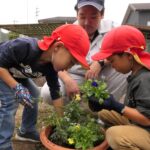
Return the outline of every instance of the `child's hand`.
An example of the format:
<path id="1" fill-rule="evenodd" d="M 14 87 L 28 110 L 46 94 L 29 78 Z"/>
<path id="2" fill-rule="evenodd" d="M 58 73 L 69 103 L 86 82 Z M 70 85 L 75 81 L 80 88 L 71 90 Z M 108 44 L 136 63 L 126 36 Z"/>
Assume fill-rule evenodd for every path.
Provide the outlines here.
<path id="1" fill-rule="evenodd" d="M 110 95 L 110 97 L 104 100 L 103 103 L 100 103 L 99 100 L 93 97 L 89 97 L 88 104 L 89 102 L 89 108 L 93 111 L 99 111 L 103 109 L 114 110 L 121 114 L 123 109 L 125 106 L 125 105 L 120 103 L 116 101 L 112 95 Z"/>
<path id="2" fill-rule="evenodd" d="M 20 103 L 25 106 L 29 106 L 29 107 L 33 108 L 33 104 L 32 97 L 30 94 L 30 93 L 27 88 L 26 88 L 21 84 L 17 84 L 15 88 L 14 87 L 15 92 L 15 96 L 19 103 Z"/>

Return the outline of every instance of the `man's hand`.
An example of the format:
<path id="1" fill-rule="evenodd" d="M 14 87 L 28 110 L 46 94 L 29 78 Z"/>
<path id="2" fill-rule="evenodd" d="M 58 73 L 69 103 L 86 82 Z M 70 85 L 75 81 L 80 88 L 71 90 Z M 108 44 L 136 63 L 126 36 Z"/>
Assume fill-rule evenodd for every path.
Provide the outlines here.
<path id="1" fill-rule="evenodd" d="M 69 75 L 67 71 L 59 71 L 58 76 L 59 74 L 60 79 L 63 81 L 65 88 L 67 96 L 69 96 L 79 93 L 80 90 L 77 82 Z"/>
<path id="2" fill-rule="evenodd" d="M 21 84 L 17 84 L 15 88 L 13 88 L 15 92 L 15 96 L 18 102 L 25 106 L 29 106 L 29 107 L 33 108 L 33 104 L 32 97 L 30 94 L 30 93 L 27 88 L 26 88 Z"/>
<path id="3" fill-rule="evenodd" d="M 103 109 L 112 110 L 114 110 L 121 114 L 122 114 L 123 108 L 124 110 L 125 105 L 120 103 L 116 101 L 112 95 L 110 95 L 110 97 L 104 100 L 103 103 L 100 103 L 99 100 L 93 97 L 89 97 L 88 104 L 89 104 L 89 108 L 93 111 L 99 111 Z"/>
<path id="4" fill-rule="evenodd" d="M 91 65 L 90 64 L 90 69 L 86 72 L 85 77 L 85 79 L 94 79 L 98 78 L 99 74 L 101 70 L 102 69 L 100 65 L 97 61 L 93 61 Z"/>
<path id="5" fill-rule="evenodd" d="M 79 93 L 80 90 L 78 85 L 76 81 L 75 80 L 70 78 L 70 79 L 65 82 L 65 86 L 67 95 L 69 96 Z"/>

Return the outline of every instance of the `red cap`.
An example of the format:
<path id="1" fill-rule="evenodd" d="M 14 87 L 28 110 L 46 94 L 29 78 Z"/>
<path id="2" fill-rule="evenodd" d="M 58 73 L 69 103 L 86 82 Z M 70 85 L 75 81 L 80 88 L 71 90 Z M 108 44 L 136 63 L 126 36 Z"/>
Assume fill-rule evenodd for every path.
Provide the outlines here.
<path id="1" fill-rule="evenodd" d="M 86 32 L 81 26 L 73 24 L 66 24 L 57 28 L 52 32 L 51 36 L 46 36 L 42 39 L 44 40 L 39 40 L 38 43 L 39 48 L 44 51 L 48 50 L 48 49 L 54 41 L 61 41 L 65 44 L 64 45 L 72 55 L 76 59 L 84 66 L 88 68 L 89 68 L 89 66 L 86 60 L 86 56 L 89 50 L 90 46 L 89 38 Z"/>
<path id="2" fill-rule="evenodd" d="M 101 60 L 105 59 L 109 57 L 115 53 L 119 53 L 124 52 L 130 53 L 138 63 L 139 63 L 150 70 L 150 55 L 148 52 L 144 52 L 144 51 L 146 47 L 146 42 L 144 36 L 141 31 L 140 32 L 137 28 L 127 25 L 123 25 L 119 27 L 117 27 L 115 28 L 110 31 L 104 36 L 100 50 L 101 51 L 97 53 L 93 56 L 92 57 L 93 60 Z"/>

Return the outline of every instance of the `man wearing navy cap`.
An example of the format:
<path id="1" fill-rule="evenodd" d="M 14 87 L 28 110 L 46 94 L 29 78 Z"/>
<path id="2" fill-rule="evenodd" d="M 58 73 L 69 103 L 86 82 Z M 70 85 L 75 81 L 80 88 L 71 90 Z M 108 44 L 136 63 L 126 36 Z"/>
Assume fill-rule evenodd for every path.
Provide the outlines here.
<path id="1" fill-rule="evenodd" d="M 93 6 L 99 10 L 100 12 L 104 7 L 104 0 L 78 0 L 78 1 L 75 7 L 76 10 L 81 8 L 82 7 L 89 5 Z"/>

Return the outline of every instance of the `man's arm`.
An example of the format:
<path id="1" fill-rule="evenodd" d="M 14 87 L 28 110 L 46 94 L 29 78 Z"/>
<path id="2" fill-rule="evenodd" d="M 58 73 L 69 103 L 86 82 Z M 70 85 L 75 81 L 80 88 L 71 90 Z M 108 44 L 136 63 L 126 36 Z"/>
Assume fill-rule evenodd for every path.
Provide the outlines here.
<path id="1" fill-rule="evenodd" d="M 94 79 L 98 78 L 99 74 L 102 69 L 102 67 L 98 61 L 93 61 L 90 66 L 90 69 L 86 71 L 85 78 L 86 79 Z"/>
<path id="2" fill-rule="evenodd" d="M 67 95 L 70 95 L 74 93 L 79 93 L 79 87 L 77 82 L 71 77 L 67 71 L 59 71 L 58 75 L 61 80 L 62 80 L 65 85 Z"/>
<path id="3" fill-rule="evenodd" d="M 88 69 L 85 75 L 85 79 L 94 79 L 98 78 L 100 73 L 103 68 L 110 64 L 107 60 L 103 60 L 99 61 L 93 61 L 90 66 L 90 67 L 89 71 Z"/>

